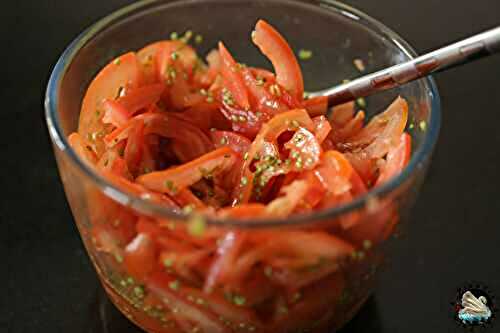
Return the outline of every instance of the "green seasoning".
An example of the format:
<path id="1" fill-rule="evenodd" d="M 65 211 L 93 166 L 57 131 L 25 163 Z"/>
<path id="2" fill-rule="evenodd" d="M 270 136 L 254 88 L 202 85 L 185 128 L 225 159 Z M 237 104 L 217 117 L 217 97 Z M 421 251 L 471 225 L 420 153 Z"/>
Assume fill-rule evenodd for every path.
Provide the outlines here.
<path id="1" fill-rule="evenodd" d="M 180 285 L 180 282 L 178 280 L 174 280 L 169 283 L 169 287 L 173 290 L 178 290 Z"/>
<path id="2" fill-rule="evenodd" d="M 304 49 L 300 49 L 298 55 L 301 60 L 308 60 L 312 58 L 313 54 L 314 53 L 310 50 Z"/>
<path id="3" fill-rule="evenodd" d="M 361 97 L 356 100 L 356 103 L 359 107 L 364 109 L 367 106 L 365 98 Z"/>
<path id="4" fill-rule="evenodd" d="M 240 295 L 234 295 L 233 298 L 233 303 L 239 306 L 244 306 L 246 302 L 246 298 Z"/>
<path id="5" fill-rule="evenodd" d="M 199 237 L 202 236 L 206 228 L 206 223 L 202 216 L 197 215 L 193 215 L 195 216 L 192 216 L 188 223 L 188 232 L 193 236 Z"/>
<path id="6" fill-rule="evenodd" d="M 168 180 L 165 181 L 165 186 L 169 192 L 171 192 L 173 194 L 177 192 L 177 189 L 173 182 L 174 181 Z"/>
<path id="7" fill-rule="evenodd" d="M 173 40 L 177 40 L 179 37 L 178 33 L 174 31 L 174 33 L 173 31 L 170 35 L 170 39 Z"/>
<path id="8" fill-rule="evenodd" d="M 420 121 L 419 126 L 420 130 L 424 132 L 426 130 L 427 126 L 426 122 L 424 121 Z"/>

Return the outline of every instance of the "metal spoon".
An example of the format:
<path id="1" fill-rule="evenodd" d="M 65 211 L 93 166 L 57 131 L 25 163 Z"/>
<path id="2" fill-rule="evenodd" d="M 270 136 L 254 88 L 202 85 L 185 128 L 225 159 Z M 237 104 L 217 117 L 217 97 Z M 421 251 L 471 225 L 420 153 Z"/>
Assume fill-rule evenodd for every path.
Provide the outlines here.
<path id="1" fill-rule="evenodd" d="M 393 88 L 434 73 L 446 70 L 500 52 L 500 27 L 495 28 L 442 48 L 436 50 L 411 60 L 356 79 L 344 84 L 310 94 L 311 97 L 320 96 L 328 96 L 328 106 L 337 105 Z"/>

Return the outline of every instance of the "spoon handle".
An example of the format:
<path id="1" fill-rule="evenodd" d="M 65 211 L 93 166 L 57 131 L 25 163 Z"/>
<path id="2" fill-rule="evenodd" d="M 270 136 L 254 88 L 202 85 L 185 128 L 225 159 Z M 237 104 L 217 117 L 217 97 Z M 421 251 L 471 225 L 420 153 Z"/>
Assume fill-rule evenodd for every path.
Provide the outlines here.
<path id="1" fill-rule="evenodd" d="M 329 106 L 337 105 L 393 88 L 423 77 L 433 73 L 443 71 L 453 67 L 468 63 L 474 60 L 500 52 L 500 26 L 490 30 L 436 50 L 411 60 L 379 71 L 362 77 L 341 85 L 311 94 L 312 97 L 317 96 L 327 96 Z"/>

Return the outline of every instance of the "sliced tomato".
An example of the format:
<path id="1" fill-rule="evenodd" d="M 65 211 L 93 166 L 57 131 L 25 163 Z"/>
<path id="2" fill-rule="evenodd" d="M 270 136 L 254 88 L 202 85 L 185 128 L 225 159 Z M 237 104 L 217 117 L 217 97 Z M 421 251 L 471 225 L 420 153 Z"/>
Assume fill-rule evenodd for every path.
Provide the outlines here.
<path id="1" fill-rule="evenodd" d="M 69 143 L 70 145 L 80 158 L 92 166 L 97 162 L 97 158 L 90 146 L 86 146 L 85 142 L 78 133 L 72 133 L 68 138 Z"/>
<path id="2" fill-rule="evenodd" d="M 185 297 L 191 297 L 200 303 L 201 301 L 208 309 L 219 317 L 221 317 L 230 322 L 237 332 L 241 331 L 248 330 L 248 327 L 253 327 L 256 332 L 266 332 L 266 331 L 261 321 L 257 317 L 253 311 L 245 307 L 239 306 L 229 302 L 221 295 L 215 292 L 208 294 L 202 292 L 197 289 L 184 287 L 180 290 Z"/>
<path id="3" fill-rule="evenodd" d="M 347 123 L 353 119 L 355 112 L 355 102 L 349 102 L 344 104 L 338 105 L 333 107 L 331 120 L 332 124 L 332 126 L 337 127 L 342 127 L 347 124 Z"/>
<path id="4" fill-rule="evenodd" d="M 314 130 L 314 126 L 313 122 L 305 110 L 291 110 L 277 115 L 264 125 L 250 147 L 248 157 L 243 166 L 243 175 L 247 180 L 246 184 L 241 184 L 235 191 L 233 195 L 233 202 L 246 203 L 251 198 L 252 194 L 254 176 L 254 172 L 251 170 L 251 166 L 255 163 L 255 158 L 264 152 L 264 156 L 269 154 L 265 150 L 266 147 L 273 147 L 273 142 L 277 142 L 279 136 L 284 132 L 288 130 L 296 130 L 301 127 L 310 131 Z"/>
<path id="5" fill-rule="evenodd" d="M 352 166 L 342 153 L 335 151 L 329 151 L 324 153 L 321 165 L 317 168 L 315 173 L 328 190 L 335 195 L 341 195 L 351 190 L 352 186 L 350 181 L 353 170 Z"/>
<path id="6" fill-rule="evenodd" d="M 386 162 L 382 168 L 379 176 L 376 183 L 376 186 L 380 185 L 386 182 L 395 176 L 402 172 L 402 171 L 408 163 L 410 159 L 411 153 L 411 136 L 404 132 L 400 138 L 400 139 L 398 144 L 390 149 L 387 155 Z"/>
<path id="7" fill-rule="evenodd" d="M 292 162 L 291 166 L 293 171 L 311 170 L 319 163 L 322 152 L 322 149 L 320 144 L 313 133 L 304 128 L 299 128 L 294 134 L 290 141 L 289 141 L 283 146 L 290 151 L 289 158 Z"/>
<path id="8" fill-rule="evenodd" d="M 192 193 L 192 191 L 187 188 L 180 189 L 174 198 L 180 205 L 184 207 L 190 205 L 192 205 L 196 210 L 201 211 L 207 208 L 207 206 L 197 197 Z"/>
<path id="9" fill-rule="evenodd" d="M 172 52 L 177 52 L 181 61 L 186 69 L 192 70 L 196 63 L 197 57 L 194 51 L 191 47 L 180 41 L 168 40 L 154 43 L 147 46 L 140 50 L 137 55 L 140 64 L 141 64 L 145 79 L 147 83 L 161 82 L 160 78 L 157 74 L 158 70 L 161 69 L 156 59 L 157 55 L 161 52 L 165 59 L 171 56 Z"/>
<path id="10" fill-rule="evenodd" d="M 154 270 L 157 259 L 157 251 L 154 240 L 147 234 L 139 233 L 126 247 L 124 253 L 124 265 L 128 273 L 139 280 L 142 281 Z"/>
<path id="11" fill-rule="evenodd" d="M 292 50 L 284 38 L 270 25 L 263 20 L 259 20 L 255 27 L 255 31 L 252 35 L 253 42 L 258 46 L 261 51 L 272 63 L 275 70 L 277 83 L 287 90 L 299 101 L 301 101 L 303 97 L 304 87 L 302 73 L 297 60 Z"/>
<path id="12" fill-rule="evenodd" d="M 225 84 L 231 96 L 224 96 L 224 98 L 230 99 L 234 99 L 234 102 L 240 107 L 245 110 L 250 110 L 250 105 L 248 95 L 240 69 L 238 65 L 231 55 L 222 42 L 219 42 L 219 52 L 221 60 L 221 73 L 224 79 Z M 230 103 L 227 104 L 231 105 Z"/>
<path id="13" fill-rule="evenodd" d="M 154 104 L 159 100 L 164 88 L 164 84 L 154 84 L 152 85 L 145 86 L 128 91 L 124 96 L 120 97 L 116 100 L 109 100 L 104 101 L 105 115 L 103 118 L 103 122 L 112 124 L 117 127 L 123 126 L 132 116 L 140 110 L 149 107 Z"/>
<path id="14" fill-rule="evenodd" d="M 328 109 L 328 98 L 325 96 L 319 96 L 304 100 L 303 105 L 310 115 L 312 117 L 324 116 L 326 113 Z"/>
<path id="15" fill-rule="evenodd" d="M 89 86 L 83 100 L 80 115 L 78 131 L 87 146 L 91 147 L 99 158 L 104 152 L 105 148 L 102 138 L 107 133 L 105 124 L 101 121 L 104 114 L 102 101 L 116 99 L 122 89 L 126 90 L 137 88 L 141 83 L 141 73 L 135 53 L 128 53 L 117 58 L 102 69 Z"/>
<path id="16" fill-rule="evenodd" d="M 251 145 L 251 141 L 245 137 L 241 135 L 228 131 L 213 131 L 209 134 L 211 134 L 212 140 L 215 146 L 220 147 L 228 146 L 234 151 L 242 156 L 248 151 Z"/>
<path id="17" fill-rule="evenodd" d="M 258 203 L 252 203 L 250 204 L 239 205 L 234 207 L 230 207 L 219 210 L 218 215 L 223 218 L 242 218 L 240 219 L 249 218 L 253 218 L 257 216 L 261 217 L 265 215 L 266 206 L 262 204 Z"/>
<path id="18" fill-rule="evenodd" d="M 372 158 L 380 158 L 387 154 L 388 150 L 397 143 L 406 126 L 408 115 L 408 104 L 403 98 L 399 97 L 383 112 L 372 118 L 368 125 L 361 130 L 357 135 L 349 139 L 348 144 L 352 147 L 365 147 L 364 152 Z"/>
<path id="19" fill-rule="evenodd" d="M 234 276 L 233 266 L 245 241 L 246 235 L 245 233 L 237 231 L 228 231 L 225 235 L 217 249 L 217 256 L 211 266 L 205 281 L 204 287 L 204 291 L 209 293 L 220 283 L 231 281 L 232 276 Z"/>
<path id="20" fill-rule="evenodd" d="M 309 183 L 304 180 L 296 180 L 289 185 L 283 188 L 281 192 L 285 195 L 276 199 L 275 199 L 268 204 L 266 208 L 266 215 L 277 217 L 285 217 L 291 214 L 301 203 L 303 201 L 309 190 Z"/>
<path id="21" fill-rule="evenodd" d="M 128 139 L 124 154 L 124 159 L 130 171 L 135 174 L 139 171 L 139 167 L 141 162 L 144 150 L 144 122 L 142 121 L 137 122 L 130 135 Z"/>
<path id="22" fill-rule="evenodd" d="M 209 175 L 215 175 L 231 167 L 236 158 L 235 154 L 229 147 L 223 147 L 204 155 L 197 159 L 179 166 L 168 169 L 164 171 L 159 171 L 137 177 L 137 182 L 150 189 L 175 195 L 177 191 L 192 185 Z"/>
<path id="23" fill-rule="evenodd" d="M 167 114 L 165 113 L 150 113 L 136 116 L 126 123 L 126 125 L 116 129 L 104 138 L 107 146 L 112 147 L 121 141 L 127 139 L 135 125 L 139 121 L 144 121 L 145 125 L 144 135 L 148 135 L 153 134 L 172 139 L 184 143 L 183 148 L 189 156 L 194 157 L 200 156 L 212 150 L 213 146 L 211 141 L 205 133 L 198 128 L 180 118 L 174 113 Z"/>
<path id="24" fill-rule="evenodd" d="M 108 100 L 110 99 L 104 101 L 102 106 L 104 111 L 104 116 L 101 121 L 106 124 L 110 124 L 116 127 L 120 127 L 126 124 L 130 117 L 128 111 L 118 101 L 114 100 Z"/>
<path id="25" fill-rule="evenodd" d="M 230 333 L 233 331 L 216 317 L 216 316 L 200 306 L 188 301 L 188 300 L 175 291 L 171 286 L 175 279 L 164 273 L 157 273 L 147 280 L 146 285 L 153 293 L 157 294 L 164 303 L 165 306 L 179 314 L 181 316 L 192 322 L 204 332 L 211 332 Z"/>
<path id="26" fill-rule="evenodd" d="M 376 160 L 371 158 L 365 154 L 361 151 L 356 153 L 345 153 L 344 155 L 349 161 L 358 174 L 366 185 L 369 187 L 375 182 L 377 174 L 377 169 Z"/>
<path id="27" fill-rule="evenodd" d="M 219 111 L 220 107 L 219 103 L 213 102 L 201 102 L 189 108 L 182 112 L 176 113 L 175 115 L 177 118 L 192 124 L 202 130 L 208 131 L 213 128 L 221 129 L 222 130 L 226 130 L 231 128 L 231 123 L 225 118 L 223 114 Z"/>
<path id="28" fill-rule="evenodd" d="M 399 221 L 396 208 L 390 201 L 385 201 L 379 200 L 375 207 L 371 208 L 371 210 L 364 213 L 357 224 L 341 233 L 344 237 L 358 246 L 362 246 L 367 240 L 373 244 L 377 244 L 382 241 L 387 239 L 393 232 L 395 227 Z"/>
<path id="29" fill-rule="evenodd" d="M 272 324 L 272 331 L 279 332 L 287 332 L 305 330 L 309 331 L 313 325 L 321 325 L 320 319 L 325 316 L 325 312 L 330 315 L 329 321 L 336 315 L 335 306 L 338 304 L 344 290 L 346 283 L 343 277 L 339 274 L 334 274 L 319 283 L 314 284 L 302 292 L 302 297 L 298 302 L 289 308 L 287 312 L 275 318 Z M 320 333 L 328 327 L 318 327 L 317 328 Z M 333 311 L 325 311 L 325 309 L 330 309 Z"/>
<path id="30" fill-rule="evenodd" d="M 314 118 L 313 119 L 313 120 L 315 128 L 314 132 L 317 140 L 319 144 L 322 144 L 323 142 L 328 136 L 332 128 L 330 124 L 325 116 L 319 116 Z"/>

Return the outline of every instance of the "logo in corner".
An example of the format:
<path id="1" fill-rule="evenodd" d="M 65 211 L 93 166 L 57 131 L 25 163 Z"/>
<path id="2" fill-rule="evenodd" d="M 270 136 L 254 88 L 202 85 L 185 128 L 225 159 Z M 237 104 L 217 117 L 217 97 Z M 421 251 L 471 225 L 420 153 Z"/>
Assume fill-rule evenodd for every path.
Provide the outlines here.
<path id="1" fill-rule="evenodd" d="M 457 293 L 456 300 L 453 304 L 455 312 L 455 317 L 459 324 L 464 327 L 485 327 L 491 324 L 496 312 L 494 296 L 489 289 L 479 284 L 471 284 L 459 289 Z"/>

